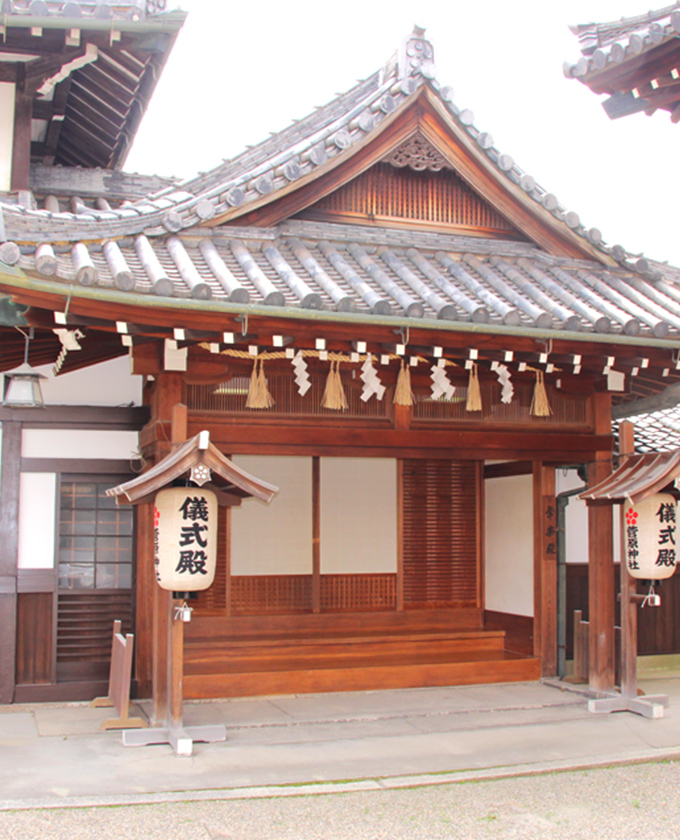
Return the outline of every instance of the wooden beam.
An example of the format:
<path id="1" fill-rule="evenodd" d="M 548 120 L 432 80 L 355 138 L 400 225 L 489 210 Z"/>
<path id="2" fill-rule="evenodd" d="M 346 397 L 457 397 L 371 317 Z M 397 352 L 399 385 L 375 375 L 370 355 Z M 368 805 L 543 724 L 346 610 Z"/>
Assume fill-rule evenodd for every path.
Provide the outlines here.
<path id="1" fill-rule="evenodd" d="M 0 540 L 0 661 L 3 665 L 0 669 L 0 704 L 7 704 L 13 701 L 15 685 L 17 595 L 16 591 L 18 546 L 19 491 L 21 442 L 21 423 L 11 421 L 3 423 L 0 468 L 0 532 L 3 536 Z"/>
<path id="2" fill-rule="evenodd" d="M 484 467 L 484 480 L 488 479 L 532 474 L 534 470 L 533 462 L 528 461 L 513 461 L 495 464 L 486 464 Z"/>
<path id="3" fill-rule="evenodd" d="M 553 676 L 557 673 L 557 526 L 555 491 L 555 469 L 535 461 L 533 469 L 534 566 L 534 655 L 540 658 L 542 677 Z"/>

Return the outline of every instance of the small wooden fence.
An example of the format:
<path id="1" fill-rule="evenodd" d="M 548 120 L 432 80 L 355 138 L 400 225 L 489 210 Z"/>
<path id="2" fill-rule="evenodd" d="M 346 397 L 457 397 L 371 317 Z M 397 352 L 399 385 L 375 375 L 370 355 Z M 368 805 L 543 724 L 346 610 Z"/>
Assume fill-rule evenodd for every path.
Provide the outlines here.
<path id="1" fill-rule="evenodd" d="M 589 621 L 582 621 L 582 610 L 574 610 L 573 673 L 568 681 L 576 683 L 589 683 Z M 615 658 L 616 666 L 616 680 L 618 685 L 619 677 L 620 647 L 620 627 L 615 626 L 615 634 L 616 654 Z"/>
<path id="2" fill-rule="evenodd" d="M 91 702 L 90 707 L 115 707 L 119 718 L 106 719 L 100 726 L 101 730 L 117 729 L 146 728 L 149 724 L 140 717 L 129 717 L 130 693 L 134 640 L 134 634 L 121 635 L 121 620 L 115 620 L 113 624 L 113 633 L 108 696 L 96 698 Z"/>

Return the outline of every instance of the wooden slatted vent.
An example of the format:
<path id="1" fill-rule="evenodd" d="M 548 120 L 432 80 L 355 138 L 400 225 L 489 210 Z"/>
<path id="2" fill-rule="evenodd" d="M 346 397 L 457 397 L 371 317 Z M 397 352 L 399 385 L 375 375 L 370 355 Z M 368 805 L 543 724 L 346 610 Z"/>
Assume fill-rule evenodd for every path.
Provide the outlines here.
<path id="1" fill-rule="evenodd" d="M 382 217 L 425 221 L 446 224 L 473 230 L 501 232 L 514 238 L 525 238 L 491 206 L 484 201 L 453 171 L 446 169 L 436 172 L 397 168 L 382 162 L 368 170 L 352 181 L 318 202 L 301 215 L 348 214 L 372 218 Z"/>
<path id="2" fill-rule="evenodd" d="M 351 379 L 348 373 L 341 371 L 343 386 L 348 405 L 347 410 L 339 411 L 324 408 L 321 404 L 326 384 L 327 374 L 310 374 L 311 388 L 304 396 L 299 395 L 293 373 L 271 373 L 265 366 L 265 372 L 269 391 L 275 401 L 270 409 L 246 409 L 246 402 L 250 380 L 248 372 L 216 385 L 187 384 L 186 400 L 189 410 L 228 412 L 242 412 L 250 414 L 280 414 L 304 416 L 351 417 L 383 418 L 387 416 L 388 400 L 361 400 L 362 382 Z"/>
<path id="3" fill-rule="evenodd" d="M 470 412 L 466 411 L 467 387 L 457 383 L 453 399 L 432 399 L 430 391 L 416 391 L 416 401 L 413 407 L 413 416 L 415 420 L 450 422 L 474 420 L 493 423 L 514 424 L 552 424 L 582 426 L 587 424 L 587 398 L 579 395 L 565 394 L 555 388 L 548 386 L 548 394 L 552 413 L 546 417 L 533 416 L 530 409 L 534 392 L 534 384 L 515 382 L 512 402 L 505 404 L 501 402 L 501 386 L 496 382 L 483 379 L 480 383 L 482 402 L 482 412 Z"/>
<path id="4" fill-rule="evenodd" d="M 69 592 L 60 592 L 58 596 L 57 639 L 57 680 L 97 679 L 108 676 L 111 649 L 113 620 L 121 619 L 123 634 L 132 632 L 132 594 L 130 590 L 84 590 Z"/>
<path id="5" fill-rule="evenodd" d="M 478 607 L 478 530 L 480 487 L 479 469 L 477 463 L 440 460 L 406 460 L 404 464 L 403 493 L 403 541 L 404 603 L 407 608 L 466 607 Z"/>

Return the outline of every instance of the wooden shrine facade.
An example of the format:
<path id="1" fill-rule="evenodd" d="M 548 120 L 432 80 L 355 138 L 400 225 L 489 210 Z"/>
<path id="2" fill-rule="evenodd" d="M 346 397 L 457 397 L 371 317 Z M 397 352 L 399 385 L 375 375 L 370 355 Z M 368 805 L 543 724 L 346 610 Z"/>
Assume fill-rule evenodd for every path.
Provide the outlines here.
<path id="1" fill-rule="evenodd" d="M 17 323 L 33 328 L 28 361 L 54 365 L 59 378 L 127 356 L 145 405 L 135 413 L 135 469 L 153 469 L 179 443 L 207 429 L 212 443 L 238 467 L 282 488 L 269 509 L 253 501 L 223 509 L 217 583 L 199 598 L 186 638 L 185 691 L 192 697 L 530 679 L 555 673 L 557 658 L 557 543 L 554 520 L 556 467 L 586 466 L 592 482 L 608 476 L 612 459 L 611 406 L 657 392 L 678 380 L 680 273 L 674 268 L 635 258 L 581 221 L 494 144 L 435 78 L 430 42 L 416 29 L 389 64 L 337 100 L 234 159 L 184 182 L 150 186 L 146 195 L 99 195 L 91 188 L 76 196 L 40 171 L 28 207 L 10 195 L 2 205 L 0 288 Z M 159 644 L 152 546 L 153 505 L 142 503 L 127 533 L 102 534 L 108 559 L 83 562 L 79 516 L 63 516 L 53 496 L 61 475 L 56 436 L 35 449 L 29 446 L 34 424 L 52 433 L 75 421 L 51 408 L 44 417 L 3 408 L 3 513 L 13 537 L 0 551 L 0 616 L 17 666 L 5 681 L 3 698 L 73 697 L 80 688 L 59 680 L 60 604 L 80 600 L 76 625 L 86 629 L 76 668 L 87 662 L 86 614 L 99 623 L 103 597 L 128 592 L 134 610 L 137 690 L 147 696 L 158 683 Z M 606 690 L 613 680 L 613 574 L 610 515 L 594 507 L 590 515 L 591 684 Z M 58 540 L 32 543 L 20 508 L 31 487 L 40 488 Z M 4 328 L 2 366 L 9 370 L 23 360 L 24 336 Z M 89 394 L 83 386 L 78 414 L 104 429 L 113 407 L 83 415 Z M 95 485 L 123 483 L 104 455 Z M 89 519 L 111 523 L 116 516 L 88 502 Z M 508 592 L 504 609 L 489 608 L 491 587 Z M 44 635 L 36 635 L 31 623 L 46 604 Z M 522 505 L 513 498 L 514 479 L 522 479 Z M 80 171 L 76 183 L 90 187 L 97 180 Z"/>

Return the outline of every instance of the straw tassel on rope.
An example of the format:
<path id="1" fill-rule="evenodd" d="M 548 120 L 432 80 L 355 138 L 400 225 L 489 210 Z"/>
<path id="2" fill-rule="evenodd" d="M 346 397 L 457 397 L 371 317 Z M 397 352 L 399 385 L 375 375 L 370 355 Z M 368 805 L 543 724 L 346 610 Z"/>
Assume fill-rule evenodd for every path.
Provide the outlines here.
<path id="1" fill-rule="evenodd" d="M 246 407 L 252 409 L 264 409 L 271 408 L 275 402 L 268 389 L 267 381 L 264 372 L 264 361 L 261 359 L 255 359 L 251 375 L 248 394 L 246 402 Z"/>
<path id="2" fill-rule="evenodd" d="M 530 408 L 530 415 L 545 417 L 552 415 L 552 410 L 549 402 L 544 380 L 544 375 L 542 371 L 536 370 L 536 381 L 532 400 Z"/>
<path id="3" fill-rule="evenodd" d="M 411 382 L 410 367 L 405 365 L 403 358 L 398 376 L 393 401 L 395 405 L 410 406 L 414 404 L 414 397 L 411 386 Z"/>
<path id="4" fill-rule="evenodd" d="M 473 363 L 470 369 L 470 373 L 467 392 L 466 411 L 470 412 L 477 411 L 482 411 L 482 402 L 481 391 L 479 382 L 477 365 Z"/>
<path id="5" fill-rule="evenodd" d="M 331 363 L 322 400 L 322 407 L 334 410 L 347 410 L 348 405 L 339 371 L 340 361 L 331 361 Z"/>

